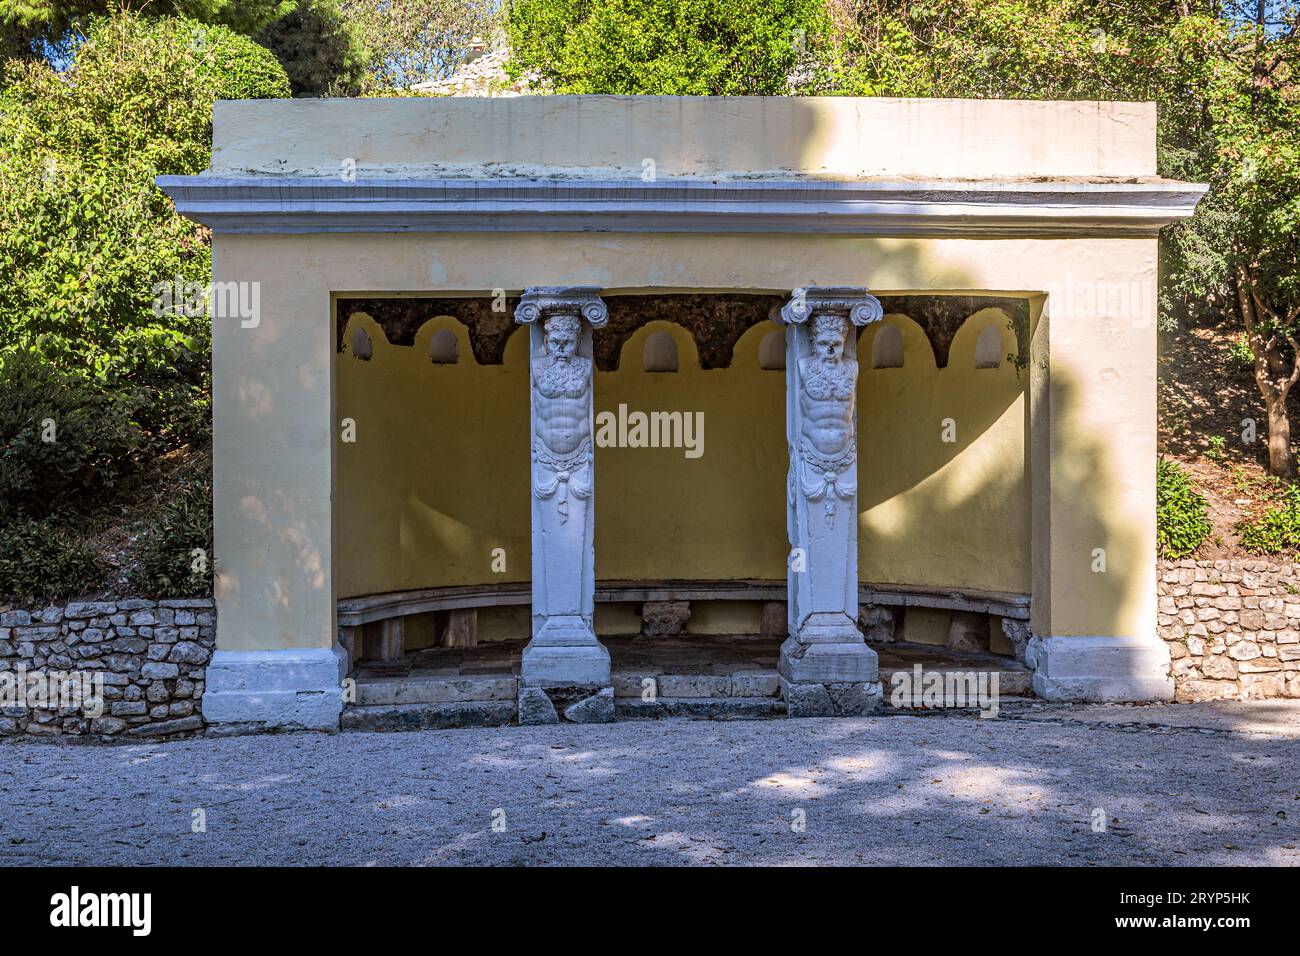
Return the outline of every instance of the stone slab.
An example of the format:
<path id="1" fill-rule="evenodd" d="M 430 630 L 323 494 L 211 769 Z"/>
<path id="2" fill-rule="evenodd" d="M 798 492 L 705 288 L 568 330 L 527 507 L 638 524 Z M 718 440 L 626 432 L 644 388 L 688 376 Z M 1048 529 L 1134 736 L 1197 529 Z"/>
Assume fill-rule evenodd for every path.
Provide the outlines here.
<path id="1" fill-rule="evenodd" d="M 518 693 L 518 680 L 512 676 L 466 676 L 462 677 L 443 677 L 365 680 L 358 681 L 356 702 L 358 706 L 415 704 L 430 704 L 500 700 L 515 700 Z"/>
<path id="2" fill-rule="evenodd" d="M 731 696 L 731 684 L 732 678 L 728 675 L 688 674 L 666 674 L 658 677 L 658 695 L 669 698 L 723 698 Z"/>
<path id="3" fill-rule="evenodd" d="M 703 720 L 751 720 L 781 717 L 785 715 L 785 705 L 779 699 L 770 697 L 683 698 L 660 697 L 653 701 L 643 701 L 639 699 L 620 698 L 615 700 L 615 715 L 618 720 L 646 720 L 676 718 L 683 718 Z"/>
<path id="4" fill-rule="evenodd" d="M 343 712 L 341 723 L 343 730 L 355 731 L 386 732 L 473 727 L 492 727 L 508 725 L 516 720 L 517 706 L 515 700 L 488 700 L 433 704 L 405 704 L 381 706 L 352 707 Z"/>

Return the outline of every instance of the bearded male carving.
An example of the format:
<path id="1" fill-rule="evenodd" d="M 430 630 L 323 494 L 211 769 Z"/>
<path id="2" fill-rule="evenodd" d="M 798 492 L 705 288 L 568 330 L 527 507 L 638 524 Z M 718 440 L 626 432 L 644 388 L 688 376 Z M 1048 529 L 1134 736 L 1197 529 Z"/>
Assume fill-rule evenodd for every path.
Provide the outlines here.
<path id="1" fill-rule="evenodd" d="M 562 521 L 568 518 L 568 494 L 585 501 L 591 494 L 589 467 L 591 450 L 590 413 L 591 362 L 577 355 L 582 320 L 576 314 L 556 313 L 545 319 L 543 327 L 544 353 L 534 360 L 532 380 L 535 391 L 535 435 L 534 460 L 543 467 L 537 471 L 534 491 L 539 498 L 549 499 L 559 494 L 557 509 Z"/>
<path id="2" fill-rule="evenodd" d="M 855 403 L 858 363 L 845 355 L 849 325 L 845 318 L 837 314 L 822 313 L 814 316 L 808 334 L 812 353 L 798 361 L 802 388 L 798 397 L 800 408 L 799 447 L 791 450 L 792 467 L 798 467 L 799 485 L 805 496 L 814 501 L 825 501 L 824 512 L 828 526 L 834 523 L 836 499 L 849 500 L 856 494 L 856 469 L 852 468 L 856 458 Z"/>

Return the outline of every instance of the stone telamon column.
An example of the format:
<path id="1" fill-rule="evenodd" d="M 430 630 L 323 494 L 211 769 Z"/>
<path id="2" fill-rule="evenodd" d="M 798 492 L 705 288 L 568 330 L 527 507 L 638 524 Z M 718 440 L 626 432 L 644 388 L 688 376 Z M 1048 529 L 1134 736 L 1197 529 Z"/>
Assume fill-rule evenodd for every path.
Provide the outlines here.
<path id="1" fill-rule="evenodd" d="M 592 328 L 606 324 L 607 310 L 594 287 L 541 287 L 525 290 L 515 313 L 516 321 L 530 326 L 531 409 L 532 587 L 532 635 L 522 657 L 519 710 L 520 723 L 552 723 L 562 716 L 575 722 L 598 722 L 613 719 L 613 701 L 608 650 L 598 641 L 594 629 L 594 453 Z"/>
<path id="2" fill-rule="evenodd" d="M 881 303 L 862 288 L 813 288 L 796 289 L 778 318 L 786 328 L 788 475 L 787 485 L 788 529 L 791 551 L 788 567 L 789 633 L 781 648 L 778 668 L 790 716 L 820 716 L 860 714 L 873 710 L 881 700 L 877 655 L 867 647 L 856 625 L 858 609 L 857 548 L 856 336 L 852 328 L 882 319 Z"/>

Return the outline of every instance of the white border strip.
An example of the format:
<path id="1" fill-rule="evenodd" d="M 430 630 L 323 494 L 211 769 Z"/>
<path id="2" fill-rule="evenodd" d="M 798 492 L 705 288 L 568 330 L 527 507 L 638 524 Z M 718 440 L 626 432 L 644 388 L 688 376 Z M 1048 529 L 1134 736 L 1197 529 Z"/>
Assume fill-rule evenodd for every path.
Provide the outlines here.
<path id="1" fill-rule="evenodd" d="M 420 232 L 557 232 L 590 231 L 647 232 L 779 232 L 884 235 L 1047 236 L 1080 235 L 1114 236 L 1155 235 L 1162 226 L 1191 215 L 1207 186 L 1162 180 L 1131 182 L 979 182 L 665 181 L 659 182 L 538 179 L 482 180 L 359 180 L 265 176 L 222 177 L 202 176 L 159 176 L 156 183 L 173 199 L 179 212 L 221 233 Z"/>

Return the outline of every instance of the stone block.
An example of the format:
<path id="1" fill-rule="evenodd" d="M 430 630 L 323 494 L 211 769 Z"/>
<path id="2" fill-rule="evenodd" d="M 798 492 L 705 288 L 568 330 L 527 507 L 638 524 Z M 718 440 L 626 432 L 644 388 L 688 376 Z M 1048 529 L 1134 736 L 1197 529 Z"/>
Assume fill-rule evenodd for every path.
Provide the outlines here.
<path id="1" fill-rule="evenodd" d="M 520 686 L 517 704 L 517 713 L 519 725 L 558 724 L 559 717 L 555 707 L 546 692 L 539 687 L 529 686 Z"/>
<path id="2" fill-rule="evenodd" d="M 884 605 L 863 604 L 859 608 L 858 625 L 868 643 L 888 643 L 896 640 L 896 622 L 895 609 Z"/>
<path id="3" fill-rule="evenodd" d="M 775 671 L 740 671 L 732 674 L 730 678 L 730 696 L 750 698 L 773 697 L 780 696 L 780 677 Z"/>
<path id="4" fill-rule="evenodd" d="M 346 731 L 384 732 L 472 727 L 495 727 L 510 724 L 516 717 L 516 701 L 511 700 L 457 702 L 440 704 L 411 704 L 382 706 L 350 707 L 343 712 L 341 720 L 342 729 Z"/>
<path id="5" fill-rule="evenodd" d="M 1236 699 L 1239 695 L 1237 684 L 1231 681 L 1207 680 L 1186 680 L 1177 682 L 1175 690 L 1175 700 L 1184 703 L 1229 699 Z"/>
<path id="6" fill-rule="evenodd" d="M 1203 657 L 1200 662 L 1201 673 L 1207 678 L 1218 680 L 1237 680 L 1237 666 L 1224 655 Z"/>
<path id="7" fill-rule="evenodd" d="M 727 675 L 662 675 L 657 680 L 659 696 L 675 698 L 707 698 L 731 696 L 731 677 Z"/>
<path id="8" fill-rule="evenodd" d="M 987 614 L 965 611 L 953 611 L 951 615 L 947 643 L 947 650 L 957 653 L 980 653 L 989 651 L 990 637 L 989 619 Z"/>
<path id="9" fill-rule="evenodd" d="M 750 720 L 784 717 L 786 709 L 784 702 L 774 697 L 756 698 L 661 698 L 651 701 L 645 701 L 633 698 L 618 698 L 615 702 L 615 716 L 621 720 L 637 720 L 678 718 L 716 720 Z"/>
<path id="10" fill-rule="evenodd" d="M 169 662 L 197 665 L 205 664 L 209 658 L 209 651 L 199 644 L 188 641 L 183 641 L 172 646 L 167 658 Z"/>
<path id="11" fill-rule="evenodd" d="M 564 708 L 564 716 L 567 721 L 575 723 L 606 723 L 612 721 L 614 714 L 614 697 L 612 687 L 605 687 L 590 696 L 577 701 Z"/>
<path id="12" fill-rule="evenodd" d="M 443 646 L 455 648 L 469 648 L 476 647 L 478 643 L 478 608 L 470 608 L 454 609 L 448 612 L 447 623 L 442 642 Z"/>
<path id="13" fill-rule="evenodd" d="M 685 630 L 691 614 L 690 601 L 646 601 L 642 607 L 642 622 L 641 633 L 650 636 L 665 636 L 682 634 Z"/>
<path id="14" fill-rule="evenodd" d="M 434 704 L 490 700 L 515 700 L 518 692 L 517 679 L 512 676 L 469 676 L 465 677 L 390 679 L 357 683 L 357 704 L 361 706 L 388 706 L 423 703 Z"/>
<path id="15" fill-rule="evenodd" d="M 1242 674 L 1239 680 L 1241 691 L 1241 698 L 1247 700 L 1257 700 L 1279 698 L 1286 695 L 1286 675 L 1279 673 L 1264 674 Z"/>
<path id="16" fill-rule="evenodd" d="M 179 733 L 198 731 L 203 729 L 204 725 L 203 717 L 196 715 L 137 726 L 129 730 L 128 734 L 132 736 L 168 736 Z"/>
<path id="17" fill-rule="evenodd" d="M 616 698 L 642 698 L 648 688 L 650 692 L 649 697 L 653 699 L 659 695 L 657 676 L 643 673 L 617 673 L 612 674 L 612 687 Z"/>
<path id="18" fill-rule="evenodd" d="M 1261 656 L 1261 651 L 1258 644 L 1253 641 L 1245 640 L 1230 644 L 1227 652 L 1228 656 L 1238 661 L 1250 660 Z"/>
<path id="19" fill-rule="evenodd" d="M 785 702 L 788 716 L 793 717 L 828 717 L 835 716 L 835 707 L 825 685 L 816 683 L 792 683 L 781 679 L 782 697 Z"/>
<path id="20" fill-rule="evenodd" d="M 760 634 L 767 636 L 786 636 L 788 629 L 788 604 L 783 601 L 764 601 L 761 606 L 760 627 Z"/>

